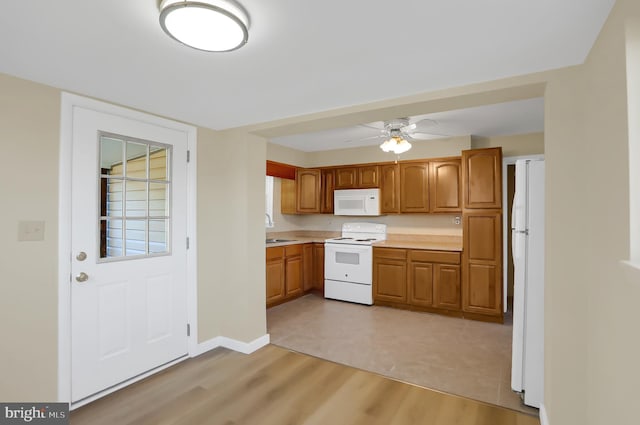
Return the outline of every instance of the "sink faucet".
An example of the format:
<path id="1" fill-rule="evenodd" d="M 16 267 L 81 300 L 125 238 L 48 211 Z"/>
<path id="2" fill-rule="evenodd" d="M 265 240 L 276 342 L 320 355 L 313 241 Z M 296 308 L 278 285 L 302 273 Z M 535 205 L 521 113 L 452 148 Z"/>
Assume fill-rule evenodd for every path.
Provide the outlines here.
<path id="1" fill-rule="evenodd" d="M 273 227 L 273 222 L 271 216 L 267 213 L 265 213 L 266 216 L 268 220 L 268 225 L 269 227 Z"/>

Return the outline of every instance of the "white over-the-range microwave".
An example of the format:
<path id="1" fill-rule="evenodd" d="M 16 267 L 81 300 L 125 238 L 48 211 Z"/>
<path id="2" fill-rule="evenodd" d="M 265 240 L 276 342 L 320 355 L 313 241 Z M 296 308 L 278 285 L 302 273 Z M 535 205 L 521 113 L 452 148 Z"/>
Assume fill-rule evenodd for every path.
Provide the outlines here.
<path id="1" fill-rule="evenodd" d="M 353 216 L 377 216 L 381 215 L 380 210 L 380 189 L 347 189 L 343 190 L 334 190 L 334 215 Z"/>

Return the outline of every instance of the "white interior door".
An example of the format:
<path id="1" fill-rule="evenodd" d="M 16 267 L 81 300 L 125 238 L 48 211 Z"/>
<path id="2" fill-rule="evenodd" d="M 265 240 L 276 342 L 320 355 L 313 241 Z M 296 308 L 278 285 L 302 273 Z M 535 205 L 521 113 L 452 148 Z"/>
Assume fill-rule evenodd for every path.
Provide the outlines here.
<path id="1" fill-rule="evenodd" d="M 76 106 L 73 111 L 72 145 L 71 332 L 71 399 L 76 402 L 185 355 L 188 351 L 187 323 L 186 237 L 187 133 L 131 119 L 94 111 Z"/>

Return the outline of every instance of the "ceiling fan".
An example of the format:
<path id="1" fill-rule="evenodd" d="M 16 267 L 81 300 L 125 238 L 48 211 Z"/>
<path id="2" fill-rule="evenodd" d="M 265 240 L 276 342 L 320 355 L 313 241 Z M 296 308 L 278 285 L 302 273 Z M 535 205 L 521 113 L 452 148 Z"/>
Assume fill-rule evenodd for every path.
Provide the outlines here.
<path id="1" fill-rule="evenodd" d="M 347 141 L 347 143 L 368 140 L 379 139 L 384 141 L 380 146 L 383 151 L 388 152 L 393 152 L 397 154 L 405 152 L 411 148 L 409 141 L 424 140 L 446 137 L 450 135 L 435 133 L 428 129 L 437 126 L 437 122 L 428 118 L 422 119 L 412 122 L 410 118 L 397 118 L 393 119 L 369 124 L 361 124 L 360 126 L 378 130 L 378 135 Z"/>

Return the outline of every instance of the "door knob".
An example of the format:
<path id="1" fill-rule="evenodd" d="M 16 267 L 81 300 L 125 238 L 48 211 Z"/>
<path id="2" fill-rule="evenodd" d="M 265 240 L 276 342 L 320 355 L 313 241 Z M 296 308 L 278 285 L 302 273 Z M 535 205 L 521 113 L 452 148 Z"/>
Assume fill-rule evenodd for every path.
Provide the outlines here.
<path id="1" fill-rule="evenodd" d="M 75 277 L 76 281 L 80 282 L 81 283 L 87 281 L 89 277 L 86 273 L 82 272 Z"/>
<path id="2" fill-rule="evenodd" d="M 86 260 L 87 256 L 87 254 L 86 253 L 81 251 L 77 254 L 76 258 L 78 261 L 82 261 Z"/>

